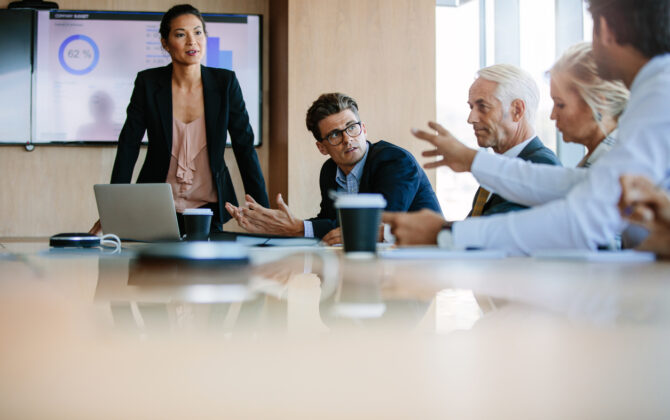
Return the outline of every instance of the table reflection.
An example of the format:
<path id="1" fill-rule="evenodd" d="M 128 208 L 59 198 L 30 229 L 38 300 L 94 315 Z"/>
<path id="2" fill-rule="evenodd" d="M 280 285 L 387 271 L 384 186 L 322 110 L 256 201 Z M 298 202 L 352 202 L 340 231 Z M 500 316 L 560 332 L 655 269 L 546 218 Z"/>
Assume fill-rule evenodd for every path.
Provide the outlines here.
<path id="1" fill-rule="evenodd" d="M 0 260 L 0 334 L 3 343 L 0 361 L 3 418 L 89 418 L 323 418 L 515 418 L 520 417 L 591 418 L 668 418 L 668 404 L 661 391 L 670 385 L 670 376 L 664 368 L 669 342 L 670 298 L 669 263 L 633 264 L 572 263 L 523 258 L 490 260 L 408 261 L 371 260 L 354 262 L 330 250 L 252 249 L 249 265 L 211 267 L 176 264 L 173 260 L 151 265 L 124 251 L 120 256 L 72 252 L 43 252 L 47 245 L 13 243 Z"/>
<path id="2" fill-rule="evenodd" d="M 200 266 L 178 261 L 159 261 L 134 258 L 100 258 L 94 302 L 107 308 L 115 328 L 146 337 L 156 334 L 190 331 L 222 334 L 226 336 L 280 332 L 292 334 L 320 334 L 337 331 L 379 331 L 390 330 L 445 334 L 455 330 L 470 329 L 483 314 L 492 312 L 496 308 L 491 297 L 475 295 L 472 290 L 451 288 L 435 289 L 432 293 L 402 296 L 397 293 L 397 272 L 380 262 L 348 260 L 334 252 L 300 252 L 259 264 L 224 266 Z"/>

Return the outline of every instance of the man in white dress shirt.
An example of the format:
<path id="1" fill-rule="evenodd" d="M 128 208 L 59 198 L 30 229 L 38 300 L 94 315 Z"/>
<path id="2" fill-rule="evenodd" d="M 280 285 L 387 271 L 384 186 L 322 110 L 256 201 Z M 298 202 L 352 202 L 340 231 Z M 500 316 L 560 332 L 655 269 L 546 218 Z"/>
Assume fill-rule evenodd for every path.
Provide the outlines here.
<path id="1" fill-rule="evenodd" d="M 670 34 L 670 0 L 588 0 L 593 19 L 593 49 L 601 76 L 606 79 L 623 81 L 631 92 L 627 108 L 619 120 L 619 143 L 588 170 L 540 165 L 527 165 L 523 172 L 508 170 L 509 160 L 467 148 L 437 123 L 428 123 L 437 134 L 414 130 L 415 135 L 435 146 L 434 150 L 424 152 L 424 156 L 442 156 L 441 160 L 424 165 L 430 167 L 446 165 L 457 171 L 471 171 L 481 184 L 494 189 L 500 195 L 528 205 L 547 203 L 528 210 L 453 223 L 444 221 L 440 216 L 426 211 L 411 213 L 386 213 L 383 220 L 390 224 L 399 244 L 435 244 L 440 236 L 441 245 L 462 248 L 472 247 L 507 250 L 511 255 L 520 255 L 548 249 L 594 249 L 624 229 L 626 225 L 616 206 L 621 192 L 619 177 L 624 173 L 642 174 L 657 184 L 666 183 L 670 170 Z"/>

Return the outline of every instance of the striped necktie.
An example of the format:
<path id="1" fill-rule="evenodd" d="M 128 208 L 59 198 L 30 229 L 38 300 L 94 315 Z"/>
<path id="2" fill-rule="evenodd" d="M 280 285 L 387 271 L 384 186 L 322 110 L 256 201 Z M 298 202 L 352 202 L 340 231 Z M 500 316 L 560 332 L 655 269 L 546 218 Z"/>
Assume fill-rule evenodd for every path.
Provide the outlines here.
<path id="1" fill-rule="evenodd" d="M 481 216 L 485 205 L 490 194 L 489 191 L 481 187 L 479 187 L 476 194 L 472 212 L 471 217 Z"/>

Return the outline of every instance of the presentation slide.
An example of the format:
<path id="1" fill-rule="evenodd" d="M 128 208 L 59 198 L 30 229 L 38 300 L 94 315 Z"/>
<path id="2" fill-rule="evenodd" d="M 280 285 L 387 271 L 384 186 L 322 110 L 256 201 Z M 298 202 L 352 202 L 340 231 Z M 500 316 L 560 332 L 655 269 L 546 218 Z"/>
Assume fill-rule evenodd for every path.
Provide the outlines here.
<path id="1" fill-rule="evenodd" d="M 58 11 L 38 11 L 34 90 L 33 88 L 33 142 L 116 142 L 124 121 L 136 75 L 140 70 L 168 65 L 171 58 L 162 50 L 159 32 L 161 13 L 82 11 Z M 205 59 L 203 65 L 234 70 L 241 86 L 256 144 L 260 144 L 261 79 L 260 46 L 260 17 L 252 15 L 212 15 L 204 14 L 208 34 Z"/>

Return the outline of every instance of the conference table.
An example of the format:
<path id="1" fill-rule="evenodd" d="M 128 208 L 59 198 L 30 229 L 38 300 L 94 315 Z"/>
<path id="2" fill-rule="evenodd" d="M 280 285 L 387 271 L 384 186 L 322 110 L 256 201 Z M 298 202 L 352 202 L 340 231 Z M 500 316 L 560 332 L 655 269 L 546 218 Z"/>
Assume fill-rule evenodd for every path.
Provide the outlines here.
<path id="1" fill-rule="evenodd" d="M 55 249 L 43 238 L 0 238 L 0 418 L 124 419 L 241 418 L 339 419 L 344 418 L 454 418 L 463 419 L 668 418 L 670 411 L 670 284 L 670 263 L 659 261 L 541 257 L 505 258 L 495 253 L 458 253 L 444 257 L 393 258 L 392 249 L 370 259 L 348 258 L 341 249 L 326 247 L 268 247 L 247 249 L 249 262 L 196 264 L 183 260 L 142 258 L 146 244 L 125 244 L 120 254 L 98 249 Z"/>

